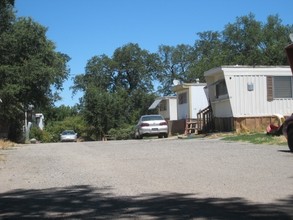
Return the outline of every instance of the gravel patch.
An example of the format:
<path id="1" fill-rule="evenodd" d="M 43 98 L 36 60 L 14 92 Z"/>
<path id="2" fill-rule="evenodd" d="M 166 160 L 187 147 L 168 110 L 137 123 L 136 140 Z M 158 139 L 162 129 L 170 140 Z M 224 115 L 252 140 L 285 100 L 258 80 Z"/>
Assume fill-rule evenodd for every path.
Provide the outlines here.
<path id="1" fill-rule="evenodd" d="M 86 218 L 102 219 L 111 218 L 138 219 L 229 219 L 233 218 L 242 219 L 293 219 L 293 154 L 289 152 L 286 146 L 259 145 L 237 142 L 227 142 L 216 139 L 199 138 L 195 139 L 169 139 L 151 139 L 120 141 L 41 144 L 22 145 L 0 152 L 5 159 L 0 162 L 0 218 Z"/>

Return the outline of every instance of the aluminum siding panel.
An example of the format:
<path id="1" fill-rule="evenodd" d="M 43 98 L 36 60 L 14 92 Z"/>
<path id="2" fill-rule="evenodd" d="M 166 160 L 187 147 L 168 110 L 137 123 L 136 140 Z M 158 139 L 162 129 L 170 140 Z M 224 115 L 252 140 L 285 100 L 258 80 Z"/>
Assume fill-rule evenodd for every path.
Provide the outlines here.
<path id="1" fill-rule="evenodd" d="M 276 100 L 276 99 L 271 102 L 267 101 L 267 94 L 266 75 L 235 75 L 233 76 L 225 76 L 228 92 L 231 104 L 232 112 L 234 117 L 244 117 L 265 116 L 269 116 L 277 113 L 285 115 L 290 115 L 293 111 L 293 99 L 282 99 Z M 248 91 L 248 83 L 253 83 L 253 91 Z"/>

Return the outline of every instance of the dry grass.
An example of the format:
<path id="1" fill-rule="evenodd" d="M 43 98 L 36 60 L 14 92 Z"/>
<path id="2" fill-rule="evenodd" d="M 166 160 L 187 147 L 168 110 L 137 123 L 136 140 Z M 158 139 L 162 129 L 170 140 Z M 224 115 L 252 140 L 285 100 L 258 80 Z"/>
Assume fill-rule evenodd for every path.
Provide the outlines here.
<path id="1" fill-rule="evenodd" d="M 0 150 L 4 150 L 15 146 L 17 145 L 13 142 L 0 139 Z"/>
<path id="2" fill-rule="evenodd" d="M 16 146 L 16 144 L 14 142 L 8 141 L 1 139 L 0 140 L 0 150 L 6 150 L 12 147 Z M 3 161 L 7 160 L 6 159 L 6 155 L 0 153 L 0 162 Z"/>
<path id="3" fill-rule="evenodd" d="M 219 132 L 215 133 L 212 133 L 207 135 L 207 137 L 213 139 L 222 138 L 224 137 L 235 136 L 236 134 L 232 132 Z"/>

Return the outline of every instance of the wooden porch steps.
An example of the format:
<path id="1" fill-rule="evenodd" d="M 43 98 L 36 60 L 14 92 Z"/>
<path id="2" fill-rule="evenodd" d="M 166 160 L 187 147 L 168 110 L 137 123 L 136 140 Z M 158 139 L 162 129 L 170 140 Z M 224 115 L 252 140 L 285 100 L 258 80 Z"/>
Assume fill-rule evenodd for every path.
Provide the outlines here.
<path id="1" fill-rule="evenodd" d="M 211 131 L 214 130 L 214 122 L 212 110 L 211 106 L 209 104 L 209 106 L 199 112 L 198 112 L 197 116 L 198 124 L 198 129 L 199 133 L 206 133 Z"/>
<path id="2" fill-rule="evenodd" d="M 197 119 L 186 119 L 185 134 L 185 135 L 192 134 L 196 134 L 198 133 L 198 129 L 197 124 L 198 126 Z"/>

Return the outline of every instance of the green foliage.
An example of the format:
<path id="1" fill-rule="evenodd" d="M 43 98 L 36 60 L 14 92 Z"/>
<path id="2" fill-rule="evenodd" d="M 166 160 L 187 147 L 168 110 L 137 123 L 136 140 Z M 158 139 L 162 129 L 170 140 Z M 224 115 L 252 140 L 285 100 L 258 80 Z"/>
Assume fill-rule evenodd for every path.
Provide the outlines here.
<path id="1" fill-rule="evenodd" d="M 73 130 L 78 133 L 78 137 L 82 139 L 86 139 L 87 137 L 87 131 L 88 129 L 82 116 L 77 115 L 75 116 L 66 117 L 63 121 L 58 121 L 50 122 L 50 123 L 46 125 L 45 129 L 44 131 L 49 134 L 45 136 L 47 137 L 46 141 L 51 142 L 58 142 L 60 139 L 60 133 L 65 130 Z"/>
<path id="2" fill-rule="evenodd" d="M 45 116 L 46 125 L 44 130 L 40 130 L 38 127 L 33 127 L 30 132 L 30 138 L 35 138 L 39 141 L 44 142 L 55 142 L 59 141 L 60 133 L 64 130 L 70 129 L 75 130 L 80 138 L 86 139 L 87 135 L 87 127 L 85 124 L 84 118 L 79 114 L 76 107 L 71 107 L 62 105 L 59 107 L 52 107 L 43 112 Z"/>
<path id="3" fill-rule="evenodd" d="M 30 139 L 31 139 L 35 138 L 38 142 L 39 141 L 43 143 L 46 143 L 53 142 L 54 139 L 53 138 L 51 134 L 45 130 L 42 130 L 37 127 L 32 127 L 30 131 Z"/>
<path id="4" fill-rule="evenodd" d="M 195 46 L 195 59 L 190 65 L 190 67 L 187 72 L 186 81 L 189 82 L 194 82 L 197 77 L 201 82 L 205 82 L 204 76 L 204 72 L 210 69 L 226 64 L 225 61 L 227 54 L 222 41 L 222 37 L 219 32 L 205 31 L 207 32 L 198 33 L 199 39 L 195 43 L 194 48 Z"/>
<path id="5" fill-rule="evenodd" d="M 71 106 L 60 105 L 62 106 L 56 107 L 51 106 L 48 108 L 44 109 L 43 113 L 46 117 L 46 122 L 49 123 L 57 121 L 63 121 L 65 118 L 78 115 L 79 110 L 78 110 L 77 106 L 69 107 Z"/>
<path id="6" fill-rule="evenodd" d="M 236 22 L 227 24 L 222 32 L 206 31 L 197 34 L 199 39 L 195 41 L 194 47 L 189 49 L 189 47 L 183 45 L 181 49 L 178 47 L 160 46 L 158 54 L 160 55 L 161 62 L 164 70 L 159 74 L 158 79 L 161 84 L 158 92 L 163 95 L 171 94 L 170 85 L 174 78 L 186 82 L 194 82 L 198 78 L 204 83 L 204 72 L 212 68 L 225 65 L 278 65 L 288 65 L 284 51 L 284 47 L 289 44 L 289 33 L 293 31 L 293 25 L 283 25 L 281 20 L 278 15 L 272 16 L 268 16 L 266 24 L 256 20 L 254 15 L 250 13 L 249 15 L 236 18 Z"/>
<path id="7" fill-rule="evenodd" d="M 134 130 L 134 126 L 132 125 L 123 125 L 120 127 L 115 129 L 115 128 L 110 129 L 108 133 L 112 139 L 119 140 L 126 140 L 131 139 L 133 138 Z"/>
<path id="8" fill-rule="evenodd" d="M 83 104 L 82 112 L 89 127 L 89 135 L 95 139 L 102 139 L 104 135 L 108 134 L 108 130 L 118 128 L 124 124 L 130 124 L 137 120 L 141 114 L 145 114 L 149 106 L 153 101 L 154 97 L 153 93 L 153 79 L 159 67 L 158 63 L 159 61 L 157 56 L 139 48 L 138 44 L 129 44 L 115 50 L 111 59 L 104 55 L 100 56 L 96 56 L 90 59 L 86 67 L 86 73 L 75 77 L 75 82 L 74 91 L 80 90 L 84 91 Z"/>
<path id="9" fill-rule="evenodd" d="M 1 0 L 0 3 L 0 34 L 4 32 L 5 31 L 9 30 L 9 29 L 14 21 L 15 19 L 14 11 L 13 10 L 14 4 L 14 0 Z"/>
<path id="10" fill-rule="evenodd" d="M 13 98 L 17 97 L 17 101 L 25 104 L 30 103 L 34 104 L 36 106 L 49 105 L 51 102 L 56 100 L 52 92 L 51 88 L 53 85 L 57 89 L 61 89 L 63 80 L 67 79 L 68 71 L 66 68 L 66 64 L 69 60 L 69 56 L 55 52 L 55 47 L 53 43 L 46 39 L 46 28 L 43 27 L 30 19 L 20 18 L 14 24 L 11 31 L 2 34 L 0 46 L 1 66 L 0 71 L 3 77 L 1 83 L 4 88 L 0 92 L 3 102 L 6 102 L 12 96 Z"/>
<path id="11" fill-rule="evenodd" d="M 130 94 L 136 90 L 141 90 L 148 93 L 153 91 L 153 81 L 160 67 L 160 60 L 156 54 L 152 54 L 145 50 L 143 50 L 136 44 L 132 44 L 130 43 L 115 50 L 111 59 L 105 55 L 91 57 L 86 66 L 86 73 L 76 76 L 74 80 L 74 84 L 73 88 L 75 93 L 78 90 L 86 91 L 92 84 L 104 91 L 114 93 L 122 89 L 126 90 Z"/>
<path id="12" fill-rule="evenodd" d="M 69 71 L 67 67 L 67 63 L 70 59 L 67 55 L 55 51 L 55 46 L 53 42 L 47 39 L 46 34 L 47 29 L 30 18 L 23 17 L 16 19 L 13 10 L 14 0 L 1 0 L 0 7 L 0 74 L 1 78 L 0 85 L 0 95 L 3 107 L 0 108 L 0 116 L 2 123 L 8 123 L 9 128 L 15 125 L 23 126 L 19 122 L 23 120 L 23 115 L 25 110 L 29 104 L 33 104 L 37 110 L 46 108 L 60 98 L 57 93 L 52 91 L 53 87 L 58 92 L 62 87 L 63 81 L 67 79 Z M 12 132 L 8 136 L 17 136 L 15 132 L 22 127 L 9 130 Z"/>
<path id="13" fill-rule="evenodd" d="M 279 64 L 287 65 L 287 58 L 283 55 L 285 54 L 283 48 L 288 45 L 289 41 L 288 37 L 291 32 L 292 34 L 293 30 L 293 26 L 291 25 L 284 26 L 282 23 L 281 19 L 277 16 L 271 16 L 273 15 L 267 17 L 267 23 L 263 25 L 262 32 L 263 39 L 260 47 L 262 51 L 262 52 L 266 56 L 262 56 L 263 60 L 263 64 L 270 65 L 281 65 Z"/>
<path id="14" fill-rule="evenodd" d="M 93 126 L 94 128 L 92 131 L 94 135 L 101 139 L 108 129 L 113 123 L 115 119 L 115 108 L 113 96 L 109 93 L 103 91 L 98 88 L 94 87 L 90 87 L 87 91 L 84 98 L 85 100 L 85 108 L 84 113 L 86 121 L 89 125 Z"/>
<path id="15" fill-rule="evenodd" d="M 113 62 L 110 58 L 105 55 L 100 55 L 102 56 L 95 56 L 90 59 L 87 64 L 85 70 L 85 74 L 81 74 L 76 76 L 74 79 L 74 84 L 73 89 L 74 93 L 79 90 L 84 91 L 86 91 L 88 87 L 90 84 L 94 84 L 98 87 L 104 90 L 111 90 L 115 89 L 110 86 L 113 84 L 114 79 L 112 75 L 114 70 Z"/>
<path id="16" fill-rule="evenodd" d="M 174 93 L 171 89 L 173 84 L 173 80 L 188 81 L 187 77 L 189 68 L 192 63 L 195 59 L 194 49 L 188 45 L 181 44 L 175 47 L 163 45 L 160 46 L 158 51 L 159 57 L 161 61 L 161 72 L 157 76 L 157 77 L 161 84 L 158 89 L 158 92 L 164 95 L 170 95 Z"/>
<path id="17" fill-rule="evenodd" d="M 10 129 L 8 135 L 8 139 L 15 142 L 22 143 L 24 141 L 23 136 L 23 132 L 22 125 L 23 125 L 21 120 L 17 120 L 13 121 L 6 125 L 10 128 L 8 129 Z"/>
<path id="18" fill-rule="evenodd" d="M 261 64 L 261 60 L 262 54 L 259 49 L 259 45 L 262 40 L 262 26 L 261 22 L 256 21 L 254 14 L 249 14 L 248 16 L 238 17 L 237 18 L 235 23 L 226 25 L 225 29 L 223 32 L 224 43 L 226 44 L 229 51 L 228 55 L 230 60 L 235 64 L 244 65 L 250 65 Z"/>
<path id="19" fill-rule="evenodd" d="M 114 79 L 113 84 L 114 88 L 122 88 L 128 91 L 129 94 L 136 90 L 140 90 L 147 93 L 153 91 L 153 79 L 160 67 L 159 64 L 159 59 L 156 54 L 152 54 L 145 50 L 143 50 L 136 44 L 130 44 L 132 43 L 126 45 L 115 50 L 112 60 L 114 65 L 114 71 L 112 75 Z"/>

